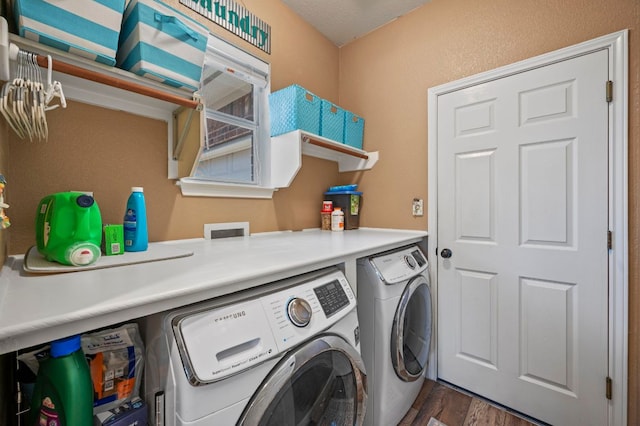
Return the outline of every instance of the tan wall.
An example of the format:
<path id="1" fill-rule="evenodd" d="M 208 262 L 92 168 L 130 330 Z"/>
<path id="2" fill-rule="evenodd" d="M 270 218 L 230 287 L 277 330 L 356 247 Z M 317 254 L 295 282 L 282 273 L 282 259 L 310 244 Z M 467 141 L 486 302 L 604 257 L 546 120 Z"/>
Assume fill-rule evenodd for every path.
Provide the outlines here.
<path id="1" fill-rule="evenodd" d="M 629 389 L 629 425 L 640 425 L 640 294 L 637 288 L 640 284 L 638 228 L 640 224 L 638 188 L 640 184 L 640 148 L 638 141 L 640 130 L 640 4 L 637 0 L 548 0 L 533 2 L 518 0 L 433 0 L 421 8 L 340 49 L 340 105 L 365 116 L 365 150 L 379 150 L 381 159 L 374 169 L 357 177 L 365 194 L 366 205 L 361 220 L 362 226 L 395 227 L 427 229 L 427 218 L 412 218 L 410 206 L 413 197 L 427 199 L 427 89 L 441 84 L 624 29 L 630 29 L 629 98 L 629 136 L 630 292 Z"/>
<path id="2" fill-rule="evenodd" d="M 640 71 L 639 56 L 640 3 L 636 0 L 545 0 L 537 2 L 518 0 L 484 0 L 478 3 L 462 0 L 437 0 L 338 50 L 278 0 L 245 0 L 241 3 L 272 26 L 272 55 L 263 53 L 180 5 L 177 0 L 166 0 L 180 10 L 196 17 L 224 38 L 272 63 L 272 90 L 296 83 L 365 117 L 365 150 L 379 150 L 382 158 L 372 171 L 338 174 L 335 163 L 304 156 L 302 169 L 290 188 L 278 191 L 272 200 L 209 199 L 182 197 L 172 181 L 167 179 L 166 126 L 162 122 L 72 102 L 67 110 L 50 113 L 50 140 L 45 143 L 28 143 L 9 135 L 11 160 L 7 170 L 9 212 L 12 222 L 9 252 L 21 253 L 34 243 L 33 225 L 37 201 L 48 193 L 72 189 L 93 190 L 106 222 L 120 222 L 130 186 L 144 186 L 147 200 L 151 241 L 201 236 L 203 222 L 250 221 L 252 232 L 319 226 L 318 212 L 323 190 L 331 184 L 357 182 L 365 193 L 360 226 L 427 229 L 427 217 L 412 218 L 410 206 L 413 197 L 427 199 L 427 88 L 626 28 L 630 29 L 630 268 L 630 291 L 629 424 L 640 424 L 640 383 L 639 378 L 640 315 L 638 243 L 640 168 L 634 166 L 640 159 L 637 141 L 640 128 Z"/>
<path id="3" fill-rule="evenodd" d="M 50 135 L 48 142 L 32 143 L 20 140 L 12 132 L 9 139 L 11 159 L 8 171 L 12 226 L 10 237 L 9 253 L 22 253 L 35 243 L 34 230 L 35 210 L 40 199 L 50 193 L 75 189 L 93 191 L 106 223 L 121 223 L 125 204 L 131 186 L 144 186 L 148 210 L 149 236 L 151 241 L 197 237 L 202 236 L 204 223 L 249 221 L 252 232 L 319 227 L 322 194 L 326 188 L 337 183 L 337 163 L 307 157 L 303 157 L 303 167 L 290 188 L 279 190 L 272 200 L 257 200 L 183 197 L 173 181 L 167 178 L 167 151 L 166 126 L 163 122 L 70 101 L 68 109 L 51 111 L 48 115 Z M 338 97 L 338 49 L 278 0 L 245 0 L 242 4 L 272 26 L 272 55 L 264 53 L 182 5 L 176 0 L 169 0 L 174 7 L 195 17 L 225 39 L 271 63 L 273 91 L 294 83 L 300 84 L 320 96 L 336 102 Z"/>

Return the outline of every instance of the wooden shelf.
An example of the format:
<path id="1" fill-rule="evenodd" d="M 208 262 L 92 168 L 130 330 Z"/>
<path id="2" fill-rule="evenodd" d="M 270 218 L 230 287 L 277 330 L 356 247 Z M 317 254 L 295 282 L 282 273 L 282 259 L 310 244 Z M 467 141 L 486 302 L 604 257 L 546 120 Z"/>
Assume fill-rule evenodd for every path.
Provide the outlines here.
<path id="1" fill-rule="evenodd" d="M 371 169 L 378 160 L 378 152 L 368 152 L 316 135 L 299 130 L 291 133 L 298 133 L 302 148 L 302 154 L 318 158 L 325 159 L 337 162 L 339 167 L 339 172 L 343 172 L 367 170 Z"/>
<path id="2" fill-rule="evenodd" d="M 368 160 L 370 156 L 365 151 L 327 139 L 315 135 L 302 133 L 301 137 L 302 143 L 312 145 L 342 154 Z M 318 154 L 322 156 L 327 154 Z M 308 148 L 307 151 L 311 151 Z M 306 155 L 312 155 L 311 153 Z"/>
<path id="3" fill-rule="evenodd" d="M 345 172 L 367 170 L 371 169 L 379 159 L 379 151 L 369 152 L 352 147 L 314 134 L 299 130 L 291 132 L 271 138 L 271 166 L 272 170 L 271 177 L 271 185 L 277 188 L 288 187 L 301 166 L 301 155 L 305 155 L 337 162 L 339 172 Z"/>

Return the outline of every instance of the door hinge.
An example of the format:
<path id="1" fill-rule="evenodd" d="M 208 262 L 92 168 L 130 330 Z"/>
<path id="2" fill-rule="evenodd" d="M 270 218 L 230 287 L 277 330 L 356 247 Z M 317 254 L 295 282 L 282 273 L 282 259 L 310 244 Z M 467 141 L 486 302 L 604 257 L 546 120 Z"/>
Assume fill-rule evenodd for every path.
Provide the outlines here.
<path id="1" fill-rule="evenodd" d="M 613 82 L 610 80 L 606 82 L 606 102 L 610 103 L 613 99 Z"/>
<path id="2" fill-rule="evenodd" d="M 612 379 L 609 377 L 607 377 L 606 380 L 606 398 L 609 400 L 613 399 L 612 398 Z"/>
<path id="3" fill-rule="evenodd" d="M 607 231 L 607 246 L 608 250 L 611 250 L 612 248 L 612 233 L 611 231 Z"/>

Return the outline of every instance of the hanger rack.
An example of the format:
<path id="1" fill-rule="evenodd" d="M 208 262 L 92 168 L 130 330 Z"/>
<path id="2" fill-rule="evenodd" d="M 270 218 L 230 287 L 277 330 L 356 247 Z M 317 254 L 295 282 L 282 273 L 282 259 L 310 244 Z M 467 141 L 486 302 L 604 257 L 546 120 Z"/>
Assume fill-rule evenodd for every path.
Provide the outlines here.
<path id="1" fill-rule="evenodd" d="M 201 103 L 197 100 L 190 99 L 130 81 L 129 81 L 54 59 L 52 63 L 52 69 L 56 71 L 76 77 L 95 82 L 157 99 L 192 109 L 201 109 Z M 0 17 L 0 80 L 6 81 L 10 78 L 9 65 L 9 60 L 15 61 L 18 55 L 19 47 L 9 40 L 8 27 L 7 21 L 2 17 Z M 37 62 L 40 67 L 47 68 L 48 64 L 47 57 L 36 53 Z"/>
<path id="2" fill-rule="evenodd" d="M 196 100 L 191 100 L 132 82 L 130 82 L 89 70 L 70 64 L 56 60 L 52 62 L 52 70 L 66 74 L 125 90 L 161 100 L 196 110 L 200 108 L 200 102 Z M 39 66 L 47 69 L 47 56 L 37 55 L 37 61 Z"/>

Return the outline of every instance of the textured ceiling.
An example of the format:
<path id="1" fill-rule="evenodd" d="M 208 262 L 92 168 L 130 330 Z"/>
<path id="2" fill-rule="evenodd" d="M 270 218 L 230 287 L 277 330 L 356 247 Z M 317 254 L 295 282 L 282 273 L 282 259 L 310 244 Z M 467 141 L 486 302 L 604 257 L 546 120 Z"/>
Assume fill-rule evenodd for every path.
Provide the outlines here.
<path id="1" fill-rule="evenodd" d="M 283 0 L 292 10 L 338 46 L 341 46 L 372 31 L 377 28 L 421 6 L 431 0 Z"/>

